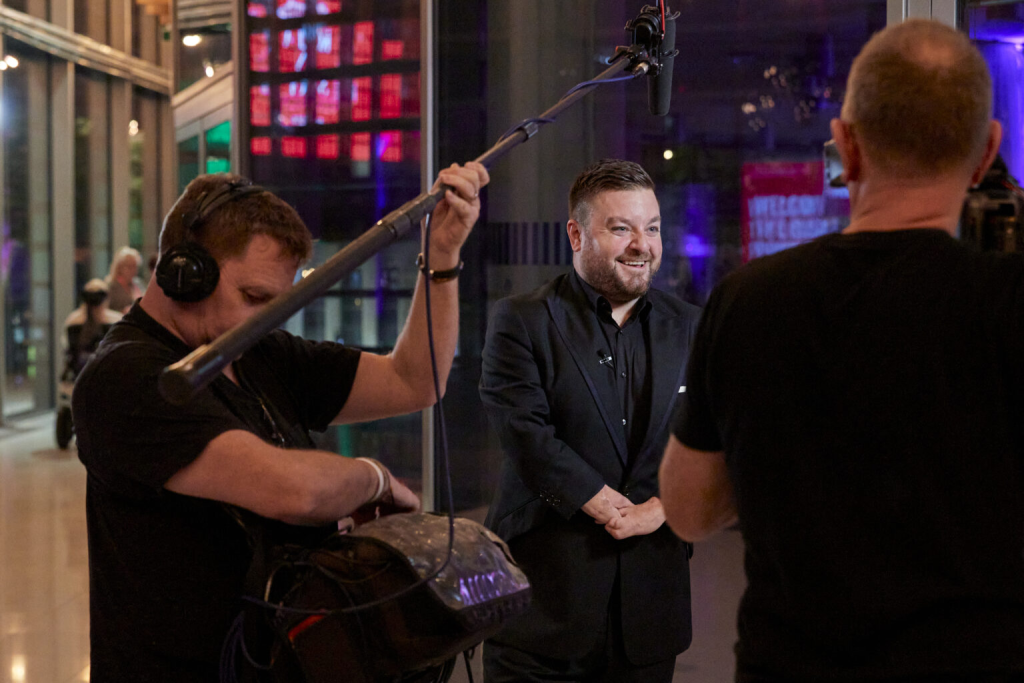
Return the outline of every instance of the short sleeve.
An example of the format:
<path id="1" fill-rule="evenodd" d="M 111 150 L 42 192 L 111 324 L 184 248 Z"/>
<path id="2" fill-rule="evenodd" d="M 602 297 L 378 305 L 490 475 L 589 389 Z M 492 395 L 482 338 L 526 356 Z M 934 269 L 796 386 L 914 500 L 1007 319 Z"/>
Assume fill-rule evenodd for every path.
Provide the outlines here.
<path id="1" fill-rule="evenodd" d="M 351 392 L 361 356 L 361 351 L 334 342 L 305 340 L 281 330 L 275 330 L 262 340 L 243 360 L 245 376 L 256 380 L 260 387 L 269 392 L 269 396 L 280 409 L 291 404 L 298 413 L 293 418 L 307 429 L 322 432 L 328 427 L 344 406 Z M 278 395 L 281 390 L 287 395 Z"/>
<path id="2" fill-rule="evenodd" d="M 72 405 L 78 443 L 79 457 L 93 478 L 109 489 L 126 496 L 140 498 L 158 495 L 169 478 L 196 459 L 213 439 L 225 432 L 246 427 L 214 394 L 215 389 L 208 387 L 185 405 L 171 405 L 158 391 L 158 379 L 164 368 L 178 359 L 172 350 L 148 344 L 129 341 L 104 345 L 79 377 L 73 390 Z"/>
<path id="3" fill-rule="evenodd" d="M 712 409 L 709 388 L 709 367 L 718 307 L 715 292 L 704 309 L 693 343 L 687 371 L 686 392 L 682 395 L 673 426 L 673 433 L 680 442 L 692 449 L 713 452 L 722 450 L 723 446 Z"/>

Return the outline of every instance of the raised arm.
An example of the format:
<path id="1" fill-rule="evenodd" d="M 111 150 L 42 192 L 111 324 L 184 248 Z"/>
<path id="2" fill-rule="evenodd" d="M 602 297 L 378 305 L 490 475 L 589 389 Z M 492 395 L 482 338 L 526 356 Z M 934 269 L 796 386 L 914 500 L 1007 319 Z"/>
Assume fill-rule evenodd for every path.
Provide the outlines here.
<path id="1" fill-rule="evenodd" d="M 335 423 L 359 422 L 414 412 L 434 404 L 435 400 L 427 334 L 426 303 L 423 287 L 424 275 L 419 274 L 409 316 L 393 350 L 389 355 L 362 354 L 349 399 L 336 418 Z M 441 171 L 435 184 L 444 183 L 453 187 L 436 207 L 432 216 L 429 261 L 431 270 L 440 272 L 460 267 L 460 250 L 478 218 L 480 210 L 479 190 L 489 182 L 488 170 L 479 164 L 471 162 L 463 167 L 456 165 Z M 431 299 L 436 354 L 441 390 L 443 394 L 453 359 L 458 338 L 458 278 L 443 282 L 431 282 Z"/>

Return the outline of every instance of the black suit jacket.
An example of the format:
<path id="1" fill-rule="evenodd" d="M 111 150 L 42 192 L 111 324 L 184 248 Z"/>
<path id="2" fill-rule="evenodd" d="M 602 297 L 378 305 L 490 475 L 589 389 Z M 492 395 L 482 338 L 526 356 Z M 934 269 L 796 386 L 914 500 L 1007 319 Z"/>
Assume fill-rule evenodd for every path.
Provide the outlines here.
<path id="1" fill-rule="evenodd" d="M 545 656 L 574 658 L 589 652 L 607 621 L 612 597 L 619 599 L 626 652 L 633 664 L 644 665 L 671 657 L 688 648 L 691 639 L 688 555 L 692 549 L 664 525 L 652 534 L 617 541 L 580 508 L 606 484 L 639 504 L 658 494 L 657 471 L 669 435 L 670 419 L 684 381 L 690 345 L 699 317 L 699 309 L 654 289 L 647 294 L 653 305 L 648 322 L 649 367 L 652 374 L 652 408 L 642 450 L 630 459 L 611 365 L 598 362 L 607 346 L 596 315 L 573 272 L 557 278 L 532 293 L 498 301 L 491 314 L 484 351 L 480 394 L 505 452 L 499 487 L 486 524 L 511 545 L 513 555 L 532 581 L 533 601 L 527 613 L 511 621 L 494 640 Z"/>

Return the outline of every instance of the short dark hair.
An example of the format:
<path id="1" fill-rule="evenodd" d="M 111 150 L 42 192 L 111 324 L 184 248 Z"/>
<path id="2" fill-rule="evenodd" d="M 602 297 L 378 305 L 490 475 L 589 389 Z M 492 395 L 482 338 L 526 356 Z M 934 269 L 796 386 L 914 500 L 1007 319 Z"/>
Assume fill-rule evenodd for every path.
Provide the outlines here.
<path id="1" fill-rule="evenodd" d="M 617 159 L 602 159 L 586 167 L 576 178 L 569 192 L 569 217 L 585 228 L 588 224 L 592 209 L 590 202 L 597 195 L 607 191 L 655 189 L 654 182 L 643 168 L 635 162 Z"/>
<path id="2" fill-rule="evenodd" d="M 283 255 L 292 257 L 301 263 L 308 260 L 312 252 L 312 236 L 295 209 L 269 191 L 250 194 L 222 205 L 191 231 L 188 236 L 182 220 L 187 213 L 196 211 L 205 196 L 227 183 L 245 181 L 239 175 L 227 173 L 200 175 L 191 181 L 165 218 L 159 239 L 159 251 L 161 255 L 188 239 L 192 239 L 205 247 L 218 262 L 243 254 L 254 236 L 265 235 L 274 239 L 281 245 Z"/>
<path id="3" fill-rule="evenodd" d="M 985 60 L 966 35 L 934 20 L 914 19 L 884 29 L 871 38 L 852 63 L 842 118 L 851 123 L 869 157 L 886 173 L 922 177 L 977 163 L 983 154 L 988 135 L 992 104 L 991 78 Z"/>

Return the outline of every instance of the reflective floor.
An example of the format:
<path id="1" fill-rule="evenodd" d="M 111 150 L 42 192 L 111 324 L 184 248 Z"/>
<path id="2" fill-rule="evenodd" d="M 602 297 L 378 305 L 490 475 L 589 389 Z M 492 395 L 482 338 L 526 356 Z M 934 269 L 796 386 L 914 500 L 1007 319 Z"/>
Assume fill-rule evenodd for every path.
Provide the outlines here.
<path id="1" fill-rule="evenodd" d="M 61 451 L 55 447 L 52 414 L 0 425 L 0 683 L 68 683 L 89 680 L 87 544 L 85 514 L 85 472 L 73 450 Z M 732 679 L 736 607 L 744 585 L 741 543 L 737 532 L 726 532 L 698 546 L 692 563 L 694 639 L 691 648 L 677 659 L 675 683 L 724 683 Z M 461 660 L 452 683 L 465 683 L 468 679 Z M 478 656 L 474 661 L 475 682 L 482 681 Z"/>
<path id="2" fill-rule="evenodd" d="M 0 683 L 59 683 L 89 680 L 88 609 L 88 575 L 85 514 L 85 472 L 74 453 L 55 449 L 52 415 L 0 426 Z"/>

